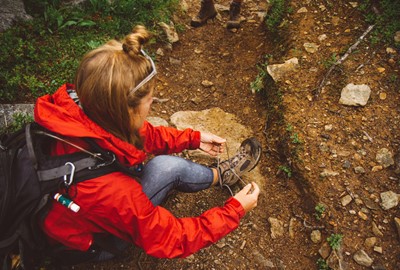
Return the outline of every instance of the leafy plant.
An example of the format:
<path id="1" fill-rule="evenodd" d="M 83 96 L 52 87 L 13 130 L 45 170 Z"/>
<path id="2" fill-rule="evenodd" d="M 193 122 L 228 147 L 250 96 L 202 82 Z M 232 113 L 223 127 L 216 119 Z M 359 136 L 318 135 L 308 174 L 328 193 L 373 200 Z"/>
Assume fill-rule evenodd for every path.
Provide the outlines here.
<path id="1" fill-rule="evenodd" d="M 298 133 L 294 133 L 289 137 L 292 139 L 292 143 L 297 144 L 301 144 L 302 142 L 303 141 L 299 138 Z"/>
<path id="2" fill-rule="evenodd" d="M 331 270 L 331 268 L 330 268 L 325 260 L 321 258 L 319 258 L 316 263 L 317 264 L 318 270 Z"/>
<path id="3" fill-rule="evenodd" d="M 264 81 L 267 75 L 266 69 L 267 63 L 263 63 L 265 64 L 257 65 L 257 68 L 259 72 L 256 77 L 255 80 L 250 83 L 250 86 L 253 93 L 260 92 L 263 88 L 264 90 Z"/>
<path id="4" fill-rule="evenodd" d="M 323 216 L 326 210 L 325 206 L 323 204 L 319 203 L 315 206 L 315 211 L 316 211 L 314 215 L 315 215 L 317 220 L 321 220 L 321 219 Z"/>
<path id="5" fill-rule="evenodd" d="M 337 59 L 337 54 L 335 53 L 333 53 L 327 60 L 323 61 L 323 64 L 325 68 L 329 68 L 337 62 L 338 58 Z"/>
<path id="6" fill-rule="evenodd" d="M 92 0 L 78 6 L 64 5 L 62 0 L 24 0 L 27 11 L 33 16 L 32 20 L 21 23 L 1 33 L 0 39 L 0 84 L 3 88 L 0 92 L 0 103 L 7 103 L 32 101 L 40 95 L 53 92 L 62 84 L 66 82 L 72 82 L 80 60 L 86 52 L 99 46 L 108 40 L 120 37 L 130 32 L 133 26 L 139 24 L 145 25 L 149 30 L 154 31 L 153 26 L 161 20 L 168 20 L 178 4 L 178 0 Z"/>
<path id="7" fill-rule="evenodd" d="M 343 235 L 341 234 L 331 234 L 327 239 L 328 244 L 330 245 L 332 249 L 338 250 L 340 247 L 343 237 Z"/>
<path id="8" fill-rule="evenodd" d="M 360 2 L 359 8 L 364 14 L 365 19 L 368 23 L 377 25 L 374 30 L 370 37 L 371 42 L 374 44 L 385 42 L 383 43 L 393 43 L 393 39 L 394 33 L 400 29 L 400 22 L 398 14 L 400 14 L 400 1 L 390 0 L 372 1 L 374 0 L 364 0 Z M 375 9 L 379 10 L 379 12 L 374 12 Z"/>
<path id="9" fill-rule="evenodd" d="M 286 7 L 285 0 L 270 0 L 269 2 L 271 6 L 270 7 L 265 23 L 267 27 L 268 30 L 272 32 L 276 32 L 280 24 L 281 24 L 286 11 L 287 11 Z"/>
<path id="10" fill-rule="evenodd" d="M 0 134 L 11 133 L 16 131 L 20 129 L 28 123 L 33 122 L 33 120 L 34 120 L 32 115 L 27 113 L 17 112 L 12 115 L 13 120 L 9 126 L 4 127 L 0 129 Z"/>
<path id="11" fill-rule="evenodd" d="M 289 179 L 292 175 L 292 172 L 290 168 L 286 166 L 281 165 L 281 166 L 278 167 L 279 170 L 285 172 L 283 173 L 287 173 L 286 174 Z"/>

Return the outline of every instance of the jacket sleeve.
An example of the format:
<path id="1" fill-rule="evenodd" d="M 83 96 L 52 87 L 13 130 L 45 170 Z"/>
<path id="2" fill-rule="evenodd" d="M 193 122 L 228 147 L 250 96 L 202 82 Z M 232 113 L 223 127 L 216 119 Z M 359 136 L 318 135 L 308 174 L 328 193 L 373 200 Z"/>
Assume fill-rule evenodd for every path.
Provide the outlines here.
<path id="1" fill-rule="evenodd" d="M 146 120 L 143 127 L 141 130 L 141 135 L 145 137 L 145 151 L 149 153 L 157 155 L 160 154 L 166 154 L 177 153 L 181 152 L 186 149 L 198 149 L 200 145 L 200 132 L 188 128 L 184 130 L 178 130 L 172 127 L 168 127 L 160 126 L 155 127 L 148 122 Z"/>
<path id="2" fill-rule="evenodd" d="M 216 207 L 209 210 L 197 217 L 177 218 L 165 208 L 158 206 L 155 207 L 147 197 L 141 190 L 141 185 L 129 178 L 127 184 L 126 180 L 118 181 L 118 187 L 113 192 L 108 185 L 108 192 L 97 192 L 98 195 L 95 206 L 84 214 L 91 219 L 94 223 L 113 234 L 121 238 L 131 242 L 144 249 L 146 253 L 152 256 L 162 258 L 172 258 L 189 256 L 197 251 L 214 243 L 238 227 L 240 220 L 245 214 L 244 210 L 240 203 L 232 197 L 226 201 L 225 205 L 221 207 Z M 82 201 L 82 205 L 86 204 Z"/>

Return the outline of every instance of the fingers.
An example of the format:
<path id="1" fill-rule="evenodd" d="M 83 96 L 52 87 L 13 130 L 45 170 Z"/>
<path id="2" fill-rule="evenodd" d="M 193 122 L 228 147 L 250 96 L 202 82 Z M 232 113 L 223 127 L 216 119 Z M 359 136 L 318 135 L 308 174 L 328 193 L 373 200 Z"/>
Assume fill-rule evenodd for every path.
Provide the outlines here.
<path id="1" fill-rule="evenodd" d="M 258 197 L 260 192 L 259 186 L 254 182 L 251 182 L 253 183 L 247 185 L 233 197 L 238 200 L 241 204 L 245 212 L 247 212 L 253 209 L 257 206 Z"/>

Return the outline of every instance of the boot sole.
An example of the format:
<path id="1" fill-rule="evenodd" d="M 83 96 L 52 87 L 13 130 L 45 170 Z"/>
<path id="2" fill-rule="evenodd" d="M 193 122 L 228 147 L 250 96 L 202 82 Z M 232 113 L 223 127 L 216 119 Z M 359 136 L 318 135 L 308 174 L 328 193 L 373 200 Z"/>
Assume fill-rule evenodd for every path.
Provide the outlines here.
<path id="1" fill-rule="evenodd" d="M 258 164 L 261 158 L 262 148 L 261 144 L 260 143 L 255 137 L 252 137 L 247 139 L 242 142 L 240 147 L 245 147 L 246 144 L 250 144 L 251 152 L 255 154 L 254 157 L 255 162 L 251 168 L 248 168 L 244 171 L 248 172 L 252 171 Z"/>

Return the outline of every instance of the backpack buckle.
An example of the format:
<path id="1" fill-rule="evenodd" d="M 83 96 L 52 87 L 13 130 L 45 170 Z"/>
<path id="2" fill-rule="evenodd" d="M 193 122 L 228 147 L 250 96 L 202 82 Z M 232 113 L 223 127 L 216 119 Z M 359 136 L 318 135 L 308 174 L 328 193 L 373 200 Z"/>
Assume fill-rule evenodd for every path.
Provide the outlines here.
<path id="1" fill-rule="evenodd" d="M 95 170 L 101 167 L 103 167 L 108 166 L 114 163 L 116 159 L 116 157 L 114 153 L 108 153 L 110 154 L 112 158 L 111 159 L 106 161 L 102 163 L 97 164 L 94 166 L 88 167 L 89 170 Z"/>

